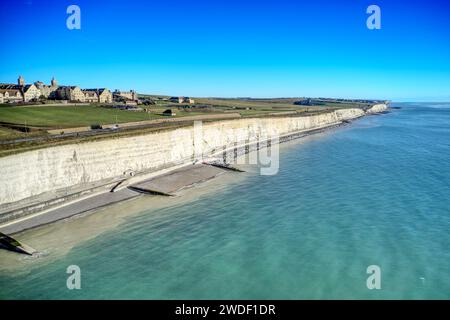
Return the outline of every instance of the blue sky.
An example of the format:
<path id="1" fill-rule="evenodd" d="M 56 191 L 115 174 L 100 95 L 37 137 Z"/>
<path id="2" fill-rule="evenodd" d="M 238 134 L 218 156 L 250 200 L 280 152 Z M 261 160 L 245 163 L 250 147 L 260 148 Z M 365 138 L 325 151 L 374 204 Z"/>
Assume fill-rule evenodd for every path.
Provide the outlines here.
<path id="1" fill-rule="evenodd" d="M 135 89 L 143 93 L 198 96 L 247 96 L 260 97 L 317 96 L 349 98 L 379 98 L 405 101 L 450 100 L 450 4 L 445 1 L 381 1 L 377 0 L 325 1 L 252 1 L 234 0 L 184 1 L 166 0 L 162 1 L 50 0 L 2 0 L 0 6 L 0 31 L 2 38 L 2 49 L 0 53 L 0 82 L 14 82 L 21 73 L 27 82 L 42 81 L 48 82 L 53 75 L 63 84 L 75 84 L 84 87 L 107 87 L 111 89 Z M 375 3 L 381 7 L 381 30 L 369 30 L 366 26 L 366 7 Z M 81 8 L 81 30 L 66 29 L 66 7 L 75 3 Z"/>

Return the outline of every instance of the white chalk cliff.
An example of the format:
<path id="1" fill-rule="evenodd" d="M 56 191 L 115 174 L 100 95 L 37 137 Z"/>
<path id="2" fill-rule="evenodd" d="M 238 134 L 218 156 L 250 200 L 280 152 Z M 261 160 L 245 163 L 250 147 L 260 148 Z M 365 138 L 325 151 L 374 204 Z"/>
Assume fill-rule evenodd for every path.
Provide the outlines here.
<path id="1" fill-rule="evenodd" d="M 200 141 L 206 156 L 223 148 L 229 148 L 236 143 L 240 144 L 255 141 L 263 136 L 282 135 L 329 126 L 360 117 L 368 113 L 376 113 L 386 110 L 386 105 L 378 104 L 365 112 L 360 109 L 344 109 L 318 115 L 291 117 L 251 118 L 203 123 L 202 138 L 195 137 L 193 126 L 130 137 L 126 137 L 45 148 L 0 158 L 0 174 L 2 181 L 0 188 L 0 204 L 15 202 L 44 193 L 100 182 L 106 179 L 119 180 L 131 171 L 138 172 L 147 172 L 194 161 L 194 140 Z"/>

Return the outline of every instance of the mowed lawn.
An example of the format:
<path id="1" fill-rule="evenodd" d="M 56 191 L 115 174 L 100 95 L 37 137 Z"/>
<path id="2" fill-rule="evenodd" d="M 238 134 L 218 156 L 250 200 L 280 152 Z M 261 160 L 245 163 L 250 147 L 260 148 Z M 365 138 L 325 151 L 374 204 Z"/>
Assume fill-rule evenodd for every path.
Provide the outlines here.
<path id="1" fill-rule="evenodd" d="M 40 106 L 16 107 L 0 106 L 0 122 L 5 122 L 30 126 L 54 128 L 63 128 L 85 126 L 89 126 L 93 124 L 109 124 L 139 121 L 161 118 L 160 115 L 143 112 L 105 108 L 91 105 L 93 106 Z"/>

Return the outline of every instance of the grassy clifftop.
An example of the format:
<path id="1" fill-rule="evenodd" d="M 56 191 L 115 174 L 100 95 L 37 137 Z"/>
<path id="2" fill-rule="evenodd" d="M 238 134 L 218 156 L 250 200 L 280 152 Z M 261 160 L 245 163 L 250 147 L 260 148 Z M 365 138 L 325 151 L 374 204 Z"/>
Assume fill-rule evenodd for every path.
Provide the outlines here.
<path id="1" fill-rule="evenodd" d="M 202 121 L 215 121 L 222 117 L 234 115 L 244 118 L 250 117 L 281 116 L 297 116 L 318 114 L 344 108 L 358 108 L 367 109 L 372 103 L 363 101 L 320 99 L 308 101 L 307 105 L 303 105 L 305 99 L 297 98 L 263 99 L 239 98 L 232 99 L 224 98 L 195 98 L 195 104 L 179 104 L 163 99 L 151 96 L 156 103 L 151 105 L 141 105 L 141 110 L 125 110 L 106 105 L 93 104 L 89 105 L 46 105 L 20 106 L 0 105 L 0 156 L 55 145 L 123 136 L 136 135 L 157 130 L 171 129 L 193 124 L 193 116 L 202 116 Z M 103 130 L 97 131 L 87 131 L 75 134 L 68 134 L 69 128 L 80 127 L 88 128 L 95 124 L 105 125 L 119 124 L 120 130 L 112 131 Z M 162 115 L 163 110 L 171 109 L 176 115 L 169 117 Z M 142 121 L 142 125 L 131 127 L 127 127 L 124 123 L 138 123 Z M 162 123 L 157 119 L 168 119 L 175 120 L 170 123 Z M 62 135 L 48 134 L 51 129 L 59 133 L 66 132 Z M 149 124 L 149 120 L 156 120 L 154 124 Z"/>

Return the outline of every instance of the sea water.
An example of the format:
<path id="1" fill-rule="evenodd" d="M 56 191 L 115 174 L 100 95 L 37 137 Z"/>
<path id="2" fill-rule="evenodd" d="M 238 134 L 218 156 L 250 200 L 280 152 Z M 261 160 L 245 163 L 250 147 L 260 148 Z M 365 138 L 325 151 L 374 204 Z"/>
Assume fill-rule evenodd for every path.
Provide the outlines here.
<path id="1" fill-rule="evenodd" d="M 398 103 L 390 113 L 362 118 L 349 125 L 281 145 L 279 171 L 276 175 L 264 176 L 253 170 L 237 183 L 223 182 L 220 188 L 189 200 L 160 207 L 149 206 L 137 213 L 127 217 L 112 228 L 78 243 L 55 259 L 40 257 L 41 262 L 20 266 L 23 260 L 17 260 L 17 269 L 0 271 L 0 299 L 107 299 L 114 298 L 137 299 L 450 299 L 450 104 Z M 69 290 L 66 285 L 69 265 L 79 266 L 81 289 Z M 380 289 L 369 289 L 367 268 L 374 265 L 379 267 Z M 60 225 L 69 235 L 72 222 L 65 222 Z M 64 236 L 54 240 L 53 247 L 57 246 Z"/>

